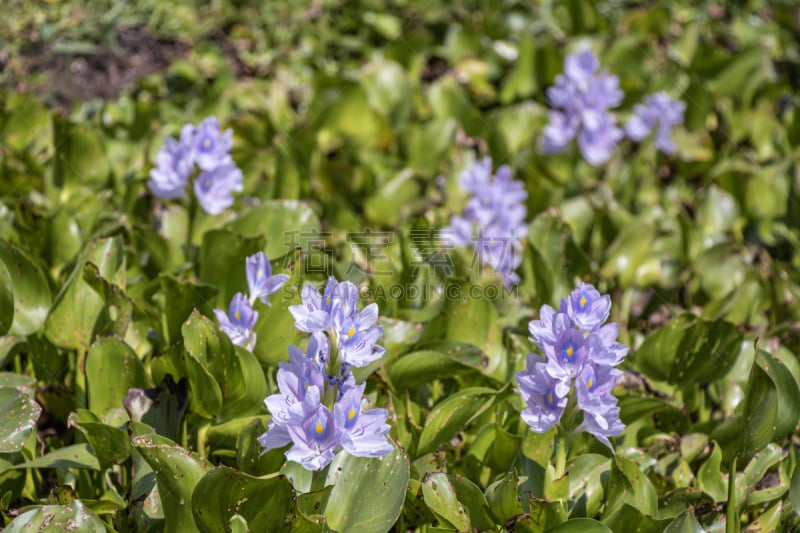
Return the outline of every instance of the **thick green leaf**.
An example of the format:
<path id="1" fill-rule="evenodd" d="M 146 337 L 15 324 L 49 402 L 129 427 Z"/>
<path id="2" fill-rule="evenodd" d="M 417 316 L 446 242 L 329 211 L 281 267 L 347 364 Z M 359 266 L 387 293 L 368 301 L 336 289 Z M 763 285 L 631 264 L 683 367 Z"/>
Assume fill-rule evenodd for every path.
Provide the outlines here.
<path id="1" fill-rule="evenodd" d="M 212 469 L 212 465 L 204 458 L 179 446 L 165 437 L 153 434 L 133 437 L 131 444 L 143 457 L 154 471 L 164 511 L 166 531 L 198 532 L 190 503 L 196 486 L 202 477 Z"/>
<path id="2" fill-rule="evenodd" d="M 470 387 L 450 396 L 435 406 L 428 417 L 419 438 L 417 456 L 421 456 L 435 450 L 438 445 L 449 440 L 461 431 L 465 430 L 472 421 L 492 405 L 499 391 L 483 387 Z"/>
<path id="3" fill-rule="evenodd" d="M 422 493 L 426 504 L 442 519 L 460 531 L 469 531 L 473 529 L 486 529 L 492 526 L 492 522 L 487 514 L 488 508 L 486 501 L 478 488 L 467 479 L 447 474 L 437 472 L 426 476 L 422 484 Z"/>
<path id="4" fill-rule="evenodd" d="M 576 518 L 567 521 L 550 530 L 550 533 L 612 533 L 612 530 L 610 529 L 602 523 L 592 519 L 584 518 Z"/>
<path id="5" fill-rule="evenodd" d="M 700 467 L 697 473 L 697 479 L 699 488 L 712 497 L 715 501 L 722 502 L 727 500 L 727 482 L 724 478 L 720 470 L 720 466 L 722 458 L 722 453 L 718 444 L 714 443 L 713 449 L 711 454 L 708 458 Z"/>
<path id="6" fill-rule="evenodd" d="M 394 385 L 400 389 L 413 387 L 428 383 L 435 379 L 442 379 L 452 377 L 456 374 L 473 371 L 482 371 L 488 365 L 488 358 L 481 350 L 470 344 L 444 341 L 439 341 L 425 344 L 421 349 L 404 355 L 390 364 L 387 371 Z"/>
<path id="7" fill-rule="evenodd" d="M 83 409 L 79 409 L 71 414 L 68 421 L 70 425 L 78 428 L 83 434 L 99 462 L 101 469 L 105 469 L 114 464 L 120 464 L 130 456 L 130 450 L 129 437 L 126 431 L 104 424 L 93 412 Z"/>
<path id="8" fill-rule="evenodd" d="M 26 254 L 8 242 L 0 240 L 0 334 L 7 334 L 25 336 L 38 331 L 42 328 L 50 308 L 51 300 L 50 288 L 42 271 Z"/>
<path id="9" fill-rule="evenodd" d="M 740 351 L 741 335 L 733 324 L 723 321 L 707 321 L 688 314 L 677 316 L 656 333 L 649 336 L 637 351 L 635 357 L 635 364 L 652 379 L 668 381 L 684 388 L 694 384 L 703 384 L 708 383 L 727 373 L 735 364 Z"/>
<path id="10" fill-rule="evenodd" d="M 91 343 L 96 324 L 104 307 L 103 298 L 84 280 L 84 266 L 91 261 L 97 268 L 100 276 L 112 283 L 124 288 L 125 281 L 125 257 L 121 237 L 99 239 L 88 243 L 80 255 L 75 267 L 56 298 L 45 323 L 45 335 L 57 346 L 75 349 L 87 349 Z"/>
<path id="11" fill-rule="evenodd" d="M 275 475 L 264 477 L 254 477 L 225 466 L 220 466 L 210 471 L 199 480 L 192 495 L 192 508 L 196 524 L 200 531 L 209 533 L 226 532 L 231 519 L 238 515 L 244 519 L 252 531 L 277 531 L 290 529 L 290 518 L 293 507 L 294 494 L 287 479 L 281 475 Z"/>
<path id="12" fill-rule="evenodd" d="M 88 444 L 74 444 L 61 448 L 57 449 L 39 457 L 23 463 L 15 465 L 11 468 L 19 469 L 34 468 L 70 468 L 94 470 L 100 470 L 100 465 L 97 458 L 92 452 Z"/>
<path id="13" fill-rule="evenodd" d="M 102 520 L 80 500 L 75 500 L 67 505 L 46 505 L 29 510 L 21 514 L 5 527 L 4 531 L 8 533 L 20 533 L 34 531 L 67 531 L 81 533 L 105 533 L 107 530 Z"/>
<path id="14" fill-rule="evenodd" d="M 256 239 L 263 236 L 266 240 L 265 254 L 270 258 L 282 257 L 289 253 L 297 246 L 308 239 L 308 234 L 319 233 L 320 229 L 319 219 L 308 204 L 292 200 L 272 200 L 264 203 L 247 211 L 228 225 L 227 229 L 240 234 L 248 238 Z M 244 270 L 244 258 L 242 258 L 240 268 Z"/>
<path id="15" fill-rule="evenodd" d="M 131 388 L 145 388 L 148 384 L 143 364 L 134 351 L 123 341 L 116 337 L 103 337 L 98 339 L 92 344 L 86 359 L 86 376 L 88 388 L 89 409 L 99 416 L 103 416 L 108 410 L 123 407 L 123 401 Z"/>
<path id="16" fill-rule="evenodd" d="M 23 446 L 34 428 L 42 410 L 38 403 L 28 394 L 14 387 L 0 386 L 0 453 L 9 453 L 19 451 Z"/>
<path id="17" fill-rule="evenodd" d="M 704 533 L 704 530 L 693 515 L 691 510 L 687 510 L 670 522 L 663 531 L 665 533 Z"/>
<path id="18" fill-rule="evenodd" d="M 655 490 L 647 476 L 636 463 L 629 459 L 616 455 L 611 464 L 611 474 L 608 481 L 607 492 L 607 499 L 610 505 L 605 514 L 610 515 L 626 503 L 643 514 L 650 516 L 656 516 L 658 512 L 658 498 Z"/>
<path id="19" fill-rule="evenodd" d="M 334 485 L 325 508 L 325 516 L 331 529 L 337 531 L 356 531 L 368 533 L 383 533 L 389 531 L 398 519 L 402 510 L 410 475 L 410 468 L 407 456 L 401 448 L 395 448 L 393 452 L 381 458 L 363 458 L 351 456 L 343 452 L 332 463 L 326 484 L 333 482 Z"/>
<path id="20" fill-rule="evenodd" d="M 219 229 L 206 232 L 203 236 L 203 244 L 200 249 L 199 260 L 199 278 L 202 283 L 217 286 L 220 290 L 216 306 L 227 310 L 230 301 L 234 294 L 238 292 L 246 293 L 247 288 L 245 262 L 246 258 L 264 249 L 264 236 L 259 236 L 248 238 L 244 237 L 231 231 Z"/>
<path id="21" fill-rule="evenodd" d="M 523 510 L 521 504 L 518 492 L 520 483 L 516 470 L 512 470 L 507 475 L 488 486 L 485 492 L 485 497 L 491 514 L 498 523 L 505 523 L 514 517 L 523 514 Z"/>

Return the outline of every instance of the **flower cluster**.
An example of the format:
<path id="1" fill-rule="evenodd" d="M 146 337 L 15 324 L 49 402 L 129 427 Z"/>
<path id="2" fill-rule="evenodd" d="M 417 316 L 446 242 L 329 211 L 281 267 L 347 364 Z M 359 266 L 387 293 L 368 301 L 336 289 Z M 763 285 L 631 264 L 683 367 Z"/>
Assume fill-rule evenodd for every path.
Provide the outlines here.
<path id="1" fill-rule="evenodd" d="M 266 398 L 265 403 L 272 416 L 266 432 L 257 439 L 266 451 L 292 444 L 285 456 L 309 470 L 320 470 L 329 464 L 339 446 L 352 456 L 381 457 L 393 449 L 386 436 L 390 428 L 386 421 L 388 412 L 384 409 L 365 410 L 363 396 L 365 384 L 356 384 L 350 368 L 365 366 L 383 356 L 384 349 L 376 344 L 384 332 L 382 326 L 377 325 L 378 308 L 375 302 L 358 311 L 359 292 L 356 286 L 348 281 L 340 283 L 331 276 L 322 294 L 309 284 L 301 292 L 302 304 L 289 307 L 297 329 L 311 334 L 306 351 L 289 345 L 289 363 L 280 362 L 277 377 L 279 392 Z"/>
<path id="2" fill-rule="evenodd" d="M 520 393 L 527 406 L 520 415 L 535 433 L 544 433 L 560 421 L 568 405 L 573 379 L 577 407 L 583 411 L 583 420 L 576 430 L 589 432 L 613 450 L 608 438 L 619 434 L 625 428 L 620 420 L 616 397 L 612 395 L 612 390 L 621 372 L 615 368 L 628 353 L 628 347 L 617 342 L 618 326 L 614 323 L 603 325 L 609 316 L 611 301 L 609 295 L 601 295 L 592 285 L 583 283 L 566 299 L 562 299 L 558 312 L 547 305 L 542 306 L 539 319 L 529 322 L 529 329 L 533 340 L 547 357 L 544 361 L 533 354 L 529 354 L 526 369 L 516 375 Z"/>
<path id="3" fill-rule="evenodd" d="M 527 211 L 524 201 L 527 197 L 527 193 L 522 183 L 513 179 L 509 167 L 505 165 L 498 168 L 495 177 L 492 176 L 492 160 L 487 156 L 483 161 L 479 161 L 460 175 L 460 185 L 472 194 L 465 207 L 463 216 L 453 216 L 449 226 L 443 228 L 443 234 L 455 246 L 464 247 L 474 244 L 476 255 L 482 263 L 487 263 L 497 272 L 501 274 L 506 285 L 517 283 L 519 278 L 515 271 L 521 262 L 521 239 L 527 235 L 527 226 L 525 222 Z M 473 236 L 477 226 L 477 238 Z"/>
<path id="4" fill-rule="evenodd" d="M 220 309 L 215 309 L 214 312 L 220 324 L 220 328 L 228 335 L 233 343 L 244 347 L 250 351 L 255 347 L 256 335 L 253 329 L 258 318 L 258 312 L 253 309 L 253 305 L 257 299 L 270 306 L 268 296 L 278 291 L 282 285 L 288 281 L 289 276 L 285 274 L 272 275 L 271 264 L 263 252 L 259 252 L 246 259 L 246 274 L 249 291 L 249 298 L 242 293 L 236 293 L 233 297 L 227 313 Z"/>
<path id="5" fill-rule="evenodd" d="M 654 129 L 656 130 L 655 139 L 655 145 L 661 151 L 667 153 L 674 153 L 677 148 L 671 137 L 671 132 L 673 127 L 682 123 L 684 118 L 685 104 L 681 101 L 672 100 L 665 92 L 659 92 L 645 97 L 643 103 L 634 106 L 634 113 L 627 122 L 625 128 L 628 137 L 636 141 L 641 141 Z"/>
<path id="6" fill-rule="evenodd" d="M 682 123 L 685 106 L 682 102 L 673 100 L 665 93 L 661 92 L 646 96 L 643 102 L 634 106 L 634 113 L 625 125 L 625 131 L 618 127 L 616 116 L 609 110 L 618 106 L 625 95 L 620 88 L 618 78 L 604 70 L 600 71 L 598 58 L 589 48 L 566 57 L 564 73 L 556 77 L 556 85 L 547 90 L 548 101 L 554 109 L 550 111 L 548 125 L 544 128 L 541 146 L 545 153 L 563 152 L 574 138 L 584 159 L 592 165 L 600 165 L 610 158 L 617 144 L 626 134 L 632 140 L 641 141 L 655 128 L 657 132 L 655 137 L 656 147 L 664 153 L 675 153 L 676 147 L 670 136 L 673 127 Z"/>
<path id="7" fill-rule="evenodd" d="M 187 183 L 195 165 L 201 170 L 194 182 L 194 192 L 201 207 L 210 214 L 217 215 L 233 204 L 232 192 L 239 192 L 243 190 L 243 175 L 232 159 L 229 153 L 232 146 L 232 129 L 221 132 L 217 119 L 209 116 L 196 127 L 191 124 L 184 125 L 178 140 L 171 137 L 166 137 L 164 146 L 157 155 L 157 166 L 151 170 L 148 185 L 153 194 L 163 199 L 173 199 L 183 196 Z"/>
<path id="8" fill-rule="evenodd" d="M 598 72 L 599 62 L 595 54 L 589 48 L 567 57 L 564 74 L 556 77 L 556 85 L 547 90 L 548 101 L 555 109 L 550 112 L 549 121 L 543 132 L 542 147 L 547 154 L 563 151 L 573 139 L 577 138 L 577 142 L 583 158 L 592 165 L 598 165 L 609 159 L 617 142 L 623 138 L 623 132 L 616 124 L 616 116 L 608 110 L 619 105 L 623 97 L 618 78 L 608 74 L 605 70 Z"/>

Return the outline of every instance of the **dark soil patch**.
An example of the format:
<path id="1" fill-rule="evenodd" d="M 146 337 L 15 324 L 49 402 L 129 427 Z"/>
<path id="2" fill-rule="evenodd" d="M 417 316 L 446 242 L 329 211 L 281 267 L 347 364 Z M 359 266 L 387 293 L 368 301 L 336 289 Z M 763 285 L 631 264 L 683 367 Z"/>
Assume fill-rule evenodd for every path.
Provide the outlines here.
<path id="1" fill-rule="evenodd" d="M 139 78 L 165 70 L 173 60 L 186 54 L 190 47 L 187 43 L 160 39 L 148 34 L 144 28 L 117 28 L 112 39 L 113 45 L 102 45 L 90 53 L 69 53 L 54 51 L 50 44 L 32 43 L 20 58 L 21 72 L 14 72 L 11 78 L 11 84 L 16 90 L 33 91 L 68 108 L 73 102 L 114 98 L 123 91 L 131 88 Z"/>

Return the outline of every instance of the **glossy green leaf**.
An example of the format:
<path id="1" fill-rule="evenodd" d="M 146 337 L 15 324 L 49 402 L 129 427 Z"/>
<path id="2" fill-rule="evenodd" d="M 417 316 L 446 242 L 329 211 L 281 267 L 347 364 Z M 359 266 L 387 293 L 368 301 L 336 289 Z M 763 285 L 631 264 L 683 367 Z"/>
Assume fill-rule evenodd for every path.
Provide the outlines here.
<path id="1" fill-rule="evenodd" d="M 0 386 L 0 453 L 8 453 L 15 452 L 21 449 L 34 428 L 42 410 L 38 403 L 28 394 L 14 387 Z"/>
<path id="2" fill-rule="evenodd" d="M 363 458 L 351 456 L 343 452 L 333 461 L 326 483 L 334 484 L 325 508 L 325 516 L 330 529 L 337 531 L 362 531 L 366 533 L 381 533 L 389 531 L 398 519 L 402 510 L 410 474 L 410 468 L 407 456 L 401 448 L 395 448 L 392 452 L 381 458 Z"/>
<path id="3" fill-rule="evenodd" d="M 125 259 L 121 238 L 117 237 L 112 238 L 100 239 L 88 243 L 80 255 L 74 269 L 56 297 L 45 323 L 45 336 L 57 346 L 76 349 L 87 349 L 91 343 L 96 324 L 104 307 L 103 299 L 85 280 L 83 276 L 85 265 L 90 262 L 97 267 L 99 275 L 112 283 L 124 287 Z"/>
<path id="4" fill-rule="evenodd" d="M 663 533 L 704 533 L 704 530 L 698 522 L 690 510 L 687 510 L 677 517 L 664 528 Z"/>
<path id="5" fill-rule="evenodd" d="M 461 431 L 468 427 L 469 423 L 491 406 L 497 394 L 495 390 L 483 387 L 470 387 L 450 396 L 435 406 L 429 415 L 420 435 L 416 455 L 421 456 L 434 450 L 441 443 L 447 441 Z"/>
<path id="6" fill-rule="evenodd" d="M 96 340 L 89 350 L 86 360 L 86 372 L 88 388 L 89 407 L 96 415 L 101 416 L 110 409 L 123 408 L 123 401 L 131 388 L 143 388 L 147 386 L 148 382 L 143 364 L 134 351 L 121 339 L 114 337 L 104 337 Z"/>
<path id="7" fill-rule="evenodd" d="M 104 533 L 108 530 L 100 518 L 80 500 L 75 500 L 67 505 L 46 505 L 29 510 L 21 514 L 3 529 L 8 533 L 18 533 L 32 531 L 73 531 L 79 533 Z"/>
<path id="8" fill-rule="evenodd" d="M 654 517 L 658 512 L 658 500 L 656 492 L 647 476 L 638 465 L 629 459 L 616 455 L 611 464 L 611 473 L 608 481 L 607 492 L 607 499 L 612 505 L 605 511 L 608 516 L 626 503 L 643 514 Z"/>
<path id="9" fill-rule="evenodd" d="M 292 251 L 294 247 L 308 239 L 307 234 L 319 233 L 320 229 L 319 219 L 308 204 L 292 200 L 272 200 L 245 212 L 239 217 L 228 225 L 227 229 L 249 238 L 266 237 L 266 246 L 263 252 L 271 259 L 281 257 Z M 244 269 L 243 257 L 240 268 Z"/>
<path id="10" fill-rule="evenodd" d="M 79 429 L 86 439 L 99 462 L 101 469 L 105 469 L 114 464 L 120 464 L 130 456 L 129 436 L 125 430 L 116 428 L 103 423 L 99 418 L 90 411 L 81 409 L 70 414 L 69 424 Z"/>
<path id="11" fill-rule="evenodd" d="M 239 515 L 253 531 L 267 531 L 289 530 L 294 494 L 288 481 L 280 475 L 259 478 L 248 475 L 228 467 L 220 466 L 210 471 L 199 480 L 192 495 L 192 509 L 197 526 L 201 532 L 226 532 L 231 519 Z"/>
<path id="12" fill-rule="evenodd" d="M 38 331 L 42 328 L 51 304 L 51 293 L 46 279 L 40 268 L 23 252 L 8 242 L 0 241 L 0 333 L 24 336 Z"/>
<path id="13" fill-rule="evenodd" d="M 584 518 L 575 518 L 567 521 L 550 530 L 551 533 L 610 533 L 613 531 L 602 523 L 592 519 Z"/>
<path id="14" fill-rule="evenodd" d="M 93 470 L 100 470 L 100 465 L 97 458 L 87 444 L 74 444 L 57 449 L 29 461 L 11 467 L 17 469 L 32 468 L 69 468 Z"/>
<path id="15" fill-rule="evenodd" d="M 154 471 L 165 516 L 165 528 L 169 531 L 198 531 L 190 504 L 194 490 L 201 478 L 212 469 L 212 465 L 204 458 L 177 445 L 169 439 L 153 434 L 134 437 L 130 443 L 143 457 Z"/>
<path id="16" fill-rule="evenodd" d="M 488 358 L 481 350 L 469 344 L 453 342 L 439 341 L 423 345 L 421 349 L 404 355 L 389 365 L 387 371 L 394 385 L 402 389 L 417 386 L 428 383 L 434 379 L 442 379 L 452 377 L 457 374 L 473 371 L 479 372 L 487 366 Z"/>

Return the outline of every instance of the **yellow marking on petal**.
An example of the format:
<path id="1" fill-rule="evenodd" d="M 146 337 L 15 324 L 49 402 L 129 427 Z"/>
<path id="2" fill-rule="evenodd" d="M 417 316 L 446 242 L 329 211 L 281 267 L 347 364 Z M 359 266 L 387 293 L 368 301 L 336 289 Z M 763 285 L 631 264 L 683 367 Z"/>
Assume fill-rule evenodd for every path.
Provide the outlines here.
<path id="1" fill-rule="evenodd" d="M 547 399 L 548 404 L 552 405 L 554 402 L 553 396 L 552 392 L 548 394 Z"/>
<path id="2" fill-rule="evenodd" d="M 579 304 L 581 308 L 585 307 L 587 301 L 585 296 L 582 296 L 579 302 Z"/>
<path id="3" fill-rule="evenodd" d="M 351 326 L 348 330 L 348 337 L 353 337 L 355 330 L 354 326 Z"/>
<path id="4" fill-rule="evenodd" d="M 348 413 L 348 420 L 352 420 L 354 418 L 355 414 L 355 409 L 352 407 L 351 407 Z"/>
<path id="5" fill-rule="evenodd" d="M 237 310 L 234 314 L 234 316 L 236 320 L 240 320 L 241 319 L 241 315 L 240 311 Z"/>
<path id="6" fill-rule="evenodd" d="M 490 199 L 487 197 L 486 196 L 483 200 L 483 204 L 486 206 L 488 206 L 490 203 Z"/>
<path id="7" fill-rule="evenodd" d="M 332 297 L 328 296 L 326 298 L 326 305 L 328 305 L 329 306 L 331 302 L 331 298 Z"/>
<path id="8" fill-rule="evenodd" d="M 263 271 L 262 269 L 258 269 L 256 275 L 257 278 L 261 278 L 263 275 Z"/>
<path id="9" fill-rule="evenodd" d="M 317 434 L 321 434 L 324 430 L 323 424 L 322 423 L 318 421 L 315 426 L 315 431 Z"/>
<path id="10" fill-rule="evenodd" d="M 206 138 L 203 142 L 203 146 L 206 150 L 207 149 L 211 146 L 211 142 L 210 139 Z"/>
<path id="11" fill-rule="evenodd" d="M 593 379 L 591 378 L 590 377 L 587 383 L 587 386 L 589 390 L 591 390 L 593 385 Z"/>
<path id="12" fill-rule="evenodd" d="M 572 346 L 571 345 L 567 347 L 566 351 L 568 358 L 571 358 L 573 355 L 574 351 Z"/>
<path id="13" fill-rule="evenodd" d="M 210 188 L 211 184 L 212 184 L 212 180 L 210 178 L 206 178 L 204 181 L 204 184 L 206 188 Z"/>
<path id="14" fill-rule="evenodd" d="M 305 385 L 305 390 L 308 390 L 310 386 L 310 383 L 306 382 Z"/>

